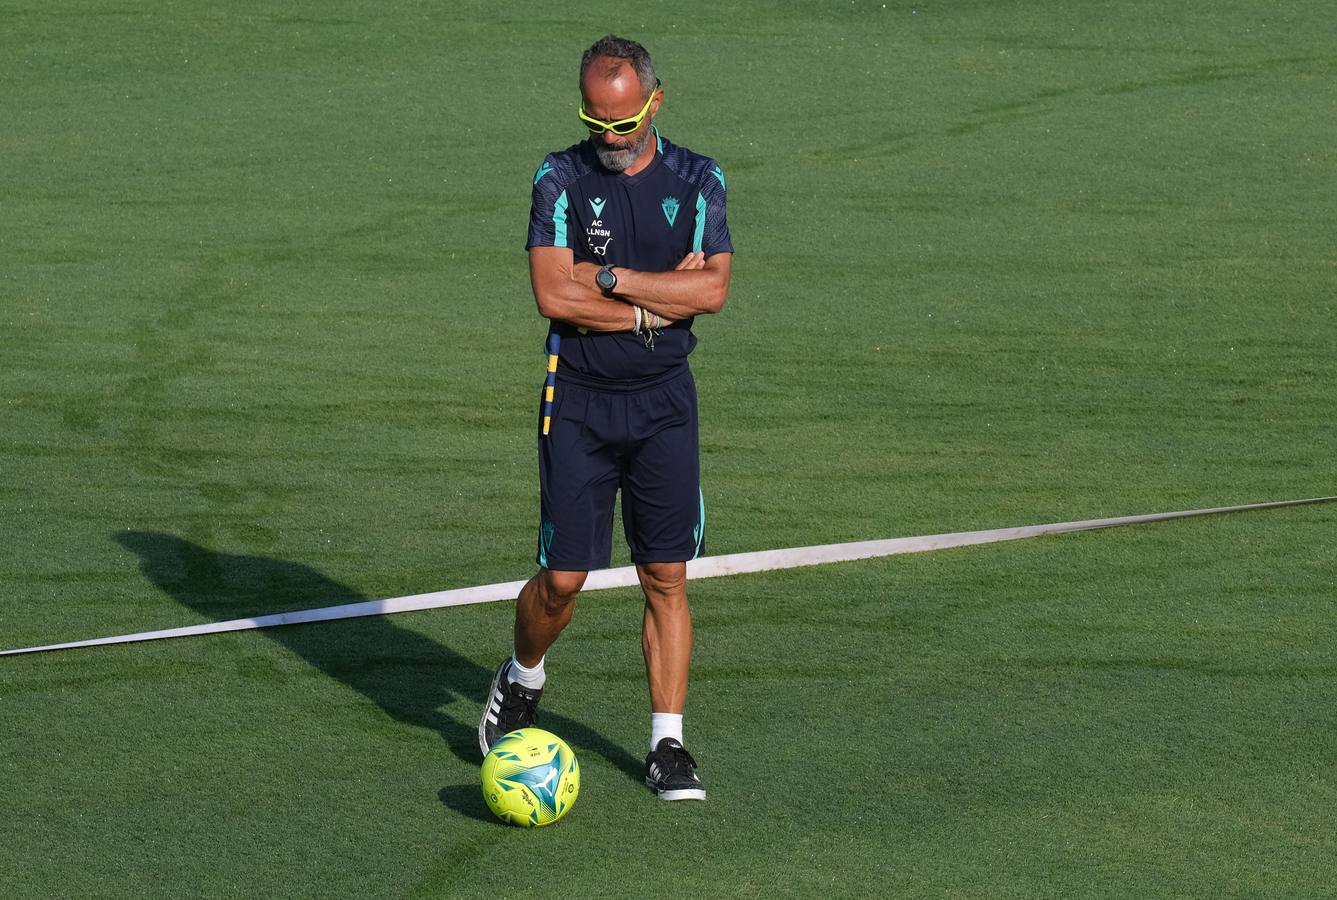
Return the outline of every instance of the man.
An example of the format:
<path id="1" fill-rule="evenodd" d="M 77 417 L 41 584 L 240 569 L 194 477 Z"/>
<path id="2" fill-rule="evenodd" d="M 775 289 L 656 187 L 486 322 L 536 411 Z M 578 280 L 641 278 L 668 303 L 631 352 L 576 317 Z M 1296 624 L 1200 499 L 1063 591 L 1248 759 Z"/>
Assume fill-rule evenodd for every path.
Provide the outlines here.
<path id="1" fill-rule="evenodd" d="M 549 320 L 549 377 L 539 435 L 541 516 L 536 575 L 521 589 L 516 608 L 513 656 L 498 667 L 478 731 L 483 753 L 504 733 L 533 724 L 544 683 L 544 656 L 572 616 L 574 600 L 590 571 L 610 564 L 613 503 L 620 488 L 624 531 L 645 597 L 643 643 L 652 712 L 646 784 L 664 800 L 705 799 L 695 762 L 683 745 L 682 720 L 693 636 L 686 589 L 686 563 L 704 549 L 704 503 L 700 493 L 696 393 L 686 356 L 694 349 L 693 316 L 720 311 L 728 290 L 733 250 L 727 226 L 724 175 L 716 162 L 668 142 L 652 125 L 665 96 L 644 46 L 609 35 L 596 42 L 581 58 L 579 118 L 590 133 L 588 140 L 547 156 L 535 174 L 527 245 L 533 290 L 540 314 Z"/>

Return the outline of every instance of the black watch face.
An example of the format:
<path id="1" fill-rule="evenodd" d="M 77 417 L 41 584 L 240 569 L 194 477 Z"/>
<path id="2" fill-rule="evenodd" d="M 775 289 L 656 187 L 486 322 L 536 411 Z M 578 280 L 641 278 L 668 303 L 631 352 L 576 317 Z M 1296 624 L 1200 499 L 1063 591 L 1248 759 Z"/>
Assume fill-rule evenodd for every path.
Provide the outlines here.
<path id="1" fill-rule="evenodd" d="M 605 290 L 613 288 L 616 284 L 616 278 L 610 270 L 606 269 L 601 269 L 597 274 L 596 279 L 600 287 Z"/>

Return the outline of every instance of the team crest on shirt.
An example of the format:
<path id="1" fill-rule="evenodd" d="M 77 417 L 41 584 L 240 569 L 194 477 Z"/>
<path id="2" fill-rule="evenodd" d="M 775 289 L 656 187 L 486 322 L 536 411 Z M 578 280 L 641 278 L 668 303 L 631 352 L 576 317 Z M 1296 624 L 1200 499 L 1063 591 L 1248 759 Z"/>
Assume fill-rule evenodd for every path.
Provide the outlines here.
<path id="1" fill-rule="evenodd" d="M 662 210 L 670 226 L 674 225 L 680 204 L 676 197 L 669 196 L 664 198 L 661 204 Z"/>

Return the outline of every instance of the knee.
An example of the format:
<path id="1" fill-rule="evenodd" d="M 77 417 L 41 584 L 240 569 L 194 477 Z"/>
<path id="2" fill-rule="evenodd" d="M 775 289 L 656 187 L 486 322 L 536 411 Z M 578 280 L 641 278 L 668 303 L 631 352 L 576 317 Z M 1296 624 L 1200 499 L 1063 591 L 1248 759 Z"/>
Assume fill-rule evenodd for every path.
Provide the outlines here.
<path id="1" fill-rule="evenodd" d="M 572 571 L 554 571 L 543 569 L 539 575 L 539 592 L 542 603 L 549 615 L 555 615 L 569 608 L 585 582 L 587 573 Z"/>
<path id="2" fill-rule="evenodd" d="M 686 605 L 686 565 L 681 563 L 661 563 L 657 564 L 644 564 L 638 567 L 638 573 L 648 604 L 657 607 L 673 607 Z"/>

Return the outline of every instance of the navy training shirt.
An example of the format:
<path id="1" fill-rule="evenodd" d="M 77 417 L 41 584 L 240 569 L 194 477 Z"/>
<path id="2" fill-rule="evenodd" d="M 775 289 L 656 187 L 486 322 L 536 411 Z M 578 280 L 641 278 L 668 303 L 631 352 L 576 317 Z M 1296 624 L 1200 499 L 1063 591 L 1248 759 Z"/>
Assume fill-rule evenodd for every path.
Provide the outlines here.
<path id="1" fill-rule="evenodd" d="M 547 156 L 535 174 L 526 249 L 542 246 L 570 247 L 575 261 L 612 265 L 648 272 L 672 271 L 688 252 L 703 251 L 707 255 L 733 251 L 726 219 L 725 175 L 715 161 L 664 140 L 655 129 L 656 153 L 651 165 L 631 177 L 602 168 L 588 140 Z M 690 318 L 668 326 L 649 349 L 641 337 L 628 332 L 584 333 L 568 323 L 552 320 L 549 331 L 560 336 L 560 368 L 590 379 L 627 385 L 651 381 L 684 364 L 696 343 Z"/>

